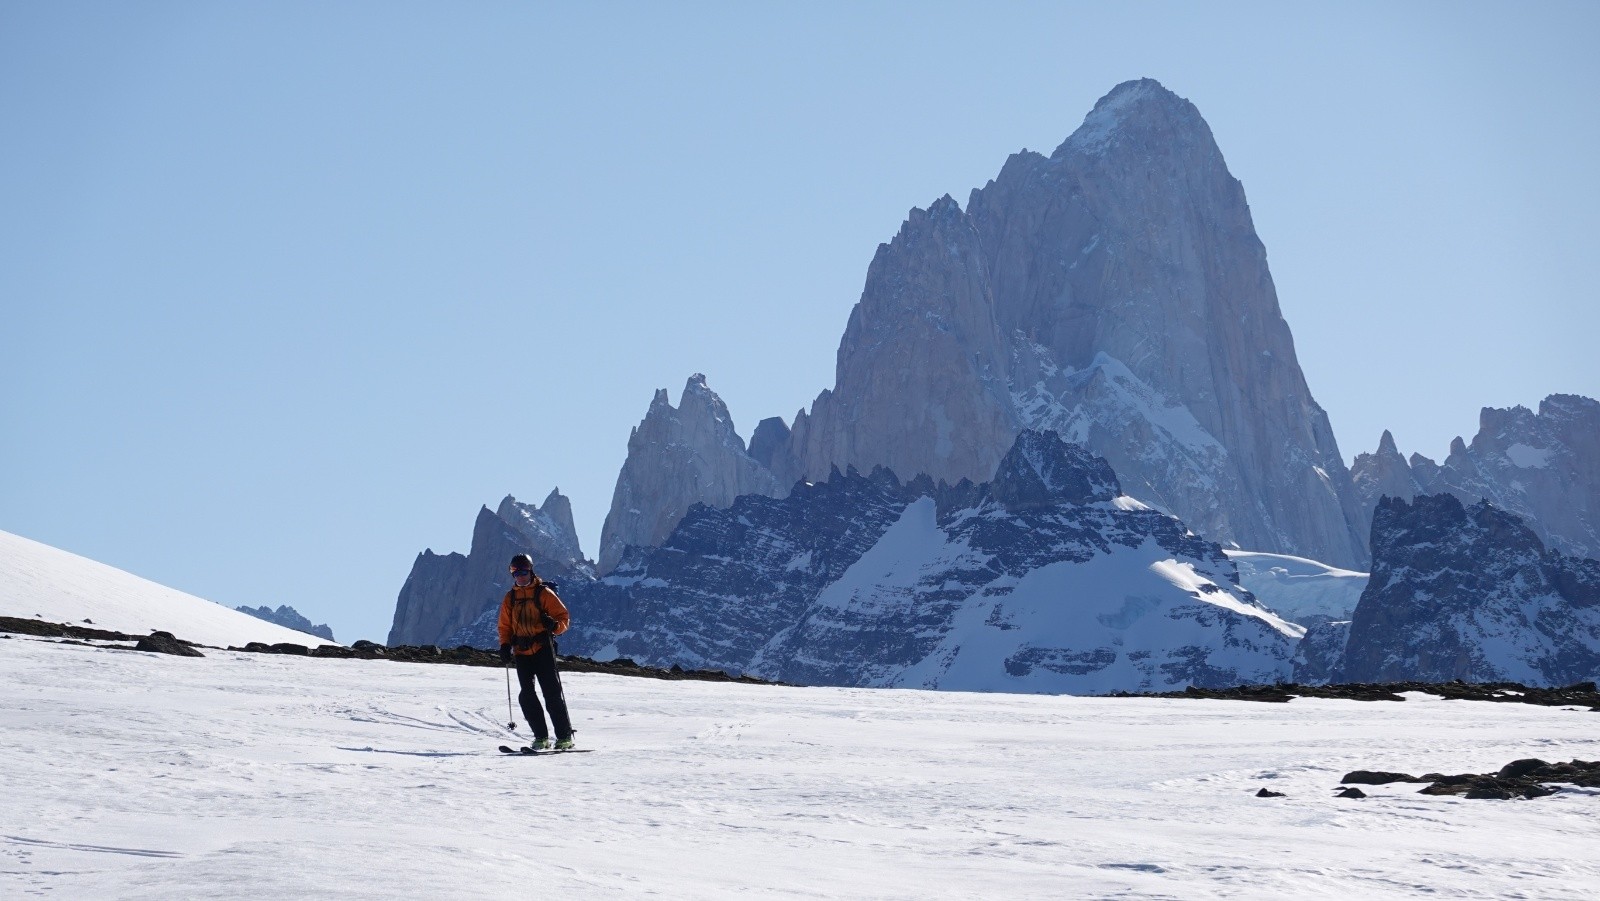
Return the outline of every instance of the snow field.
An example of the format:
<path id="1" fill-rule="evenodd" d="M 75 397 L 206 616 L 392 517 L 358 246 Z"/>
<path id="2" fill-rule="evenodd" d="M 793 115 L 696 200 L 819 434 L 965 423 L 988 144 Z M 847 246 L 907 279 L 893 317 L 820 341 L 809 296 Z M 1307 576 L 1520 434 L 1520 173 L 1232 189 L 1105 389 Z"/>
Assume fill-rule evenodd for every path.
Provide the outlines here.
<path id="1" fill-rule="evenodd" d="M 208 646 L 242 646 L 254 640 L 269 644 L 285 642 L 313 646 L 336 643 L 265 621 L 205 599 L 181 592 L 92 560 L 0 530 L 0 615 L 85 626 L 143 636 L 155 630 L 171 631 L 178 638 Z"/>
<path id="2" fill-rule="evenodd" d="M 1358 801 L 1331 798 L 1340 777 L 1351 768 L 1480 773 L 1527 755 L 1551 760 L 1600 757 L 1599 715 L 1580 711 L 1415 698 L 1402 704 L 1304 700 L 1281 704 L 749 686 L 568 674 L 565 679 L 583 756 L 504 757 L 505 681 L 501 670 L 212 652 L 201 660 L 13 638 L 0 640 L 0 897 L 235 898 L 243 894 L 301 898 L 716 897 L 1009 897 L 1268 898 L 1301 897 L 1592 898 L 1600 875 L 1591 847 L 1600 793 L 1578 790 L 1527 803 L 1420 797 L 1414 785 L 1362 787 L 1374 797 Z M 1262 785 L 1290 795 L 1273 801 L 1252 797 Z"/>

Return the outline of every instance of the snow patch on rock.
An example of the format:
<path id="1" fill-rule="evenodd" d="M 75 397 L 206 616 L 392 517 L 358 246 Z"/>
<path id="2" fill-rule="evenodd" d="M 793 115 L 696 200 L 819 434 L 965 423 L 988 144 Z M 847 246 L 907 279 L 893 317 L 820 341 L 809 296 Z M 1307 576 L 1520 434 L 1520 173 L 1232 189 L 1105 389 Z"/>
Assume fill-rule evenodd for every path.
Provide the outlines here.
<path id="1" fill-rule="evenodd" d="M 1526 444 L 1516 443 L 1509 446 L 1505 453 L 1508 459 L 1519 468 L 1547 468 L 1553 450 L 1546 448 L 1535 448 Z"/>

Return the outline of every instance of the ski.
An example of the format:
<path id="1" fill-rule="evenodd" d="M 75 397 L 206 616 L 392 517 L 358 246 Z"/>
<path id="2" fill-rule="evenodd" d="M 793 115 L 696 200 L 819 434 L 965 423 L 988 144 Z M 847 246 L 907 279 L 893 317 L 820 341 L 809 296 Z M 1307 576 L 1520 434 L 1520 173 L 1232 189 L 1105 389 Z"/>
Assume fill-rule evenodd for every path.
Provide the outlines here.
<path id="1" fill-rule="evenodd" d="M 498 749 L 505 754 L 534 756 L 591 752 L 595 749 L 585 748 L 555 749 L 540 750 L 525 746 L 515 749 L 502 744 Z"/>

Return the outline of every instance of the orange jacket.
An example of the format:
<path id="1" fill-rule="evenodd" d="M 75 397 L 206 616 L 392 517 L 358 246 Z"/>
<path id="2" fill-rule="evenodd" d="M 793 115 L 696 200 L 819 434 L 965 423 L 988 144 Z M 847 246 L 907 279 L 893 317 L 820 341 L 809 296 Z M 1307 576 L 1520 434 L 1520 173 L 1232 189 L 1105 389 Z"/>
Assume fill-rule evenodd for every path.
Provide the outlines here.
<path id="1" fill-rule="evenodd" d="M 554 590 L 536 577 L 530 586 L 515 586 L 504 596 L 498 618 L 498 632 L 500 644 L 511 644 L 516 655 L 531 655 L 540 651 L 543 645 L 542 638 L 548 632 L 541 619 L 547 614 L 554 622 L 553 635 L 560 635 L 566 631 L 570 623 L 569 611 Z"/>

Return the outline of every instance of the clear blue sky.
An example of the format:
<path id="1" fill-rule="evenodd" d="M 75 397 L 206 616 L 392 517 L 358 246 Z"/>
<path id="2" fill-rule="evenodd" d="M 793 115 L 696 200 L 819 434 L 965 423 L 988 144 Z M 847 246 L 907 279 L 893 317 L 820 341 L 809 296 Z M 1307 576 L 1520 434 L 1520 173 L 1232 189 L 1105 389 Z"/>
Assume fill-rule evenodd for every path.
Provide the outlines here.
<path id="1" fill-rule="evenodd" d="M 658 386 L 677 396 L 690 373 L 705 372 L 746 438 L 759 418 L 792 415 L 832 382 L 835 350 L 877 244 L 892 237 L 909 209 L 983 185 L 1017 149 L 1052 150 L 1115 83 L 1150 76 L 1197 104 L 1247 193 L 1312 392 L 1328 412 L 1347 461 L 1391 428 L 1403 450 L 1442 459 L 1453 436 L 1474 434 L 1480 406 L 1534 405 L 1552 391 L 1600 395 L 1595 264 L 1600 222 L 1600 3 L 1175 3 L 763 4 L 75 3 L 0 3 L 0 527 L 230 605 L 291 604 L 348 640 L 385 637 L 398 591 L 418 551 L 466 551 L 476 509 L 509 493 L 536 503 L 555 485 L 572 498 L 585 551 L 592 556 L 629 435 Z"/>

